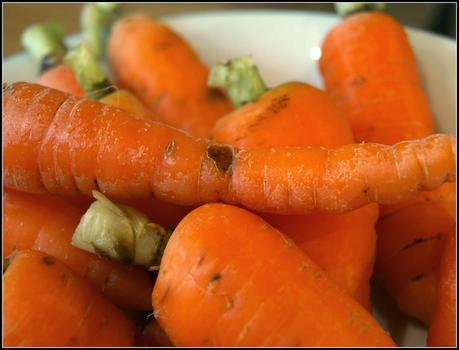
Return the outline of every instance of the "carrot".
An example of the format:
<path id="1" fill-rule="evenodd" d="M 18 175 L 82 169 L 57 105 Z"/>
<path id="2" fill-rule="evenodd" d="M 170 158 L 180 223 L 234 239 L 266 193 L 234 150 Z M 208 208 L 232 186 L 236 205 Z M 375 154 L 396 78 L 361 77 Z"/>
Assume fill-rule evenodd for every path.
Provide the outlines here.
<path id="1" fill-rule="evenodd" d="M 440 275 L 436 308 L 432 323 L 428 335 L 427 342 L 428 346 L 442 346 L 455 347 L 457 342 L 456 326 L 457 300 L 457 277 L 456 266 L 457 262 L 456 257 L 456 230 L 451 230 L 447 236 L 444 249 L 441 260 Z"/>
<path id="2" fill-rule="evenodd" d="M 153 288 L 153 281 L 147 273 L 139 269 L 124 266 L 120 264 L 83 251 L 71 245 L 71 239 L 84 211 L 55 196 L 27 194 L 4 188 L 3 199 L 3 257 L 14 255 L 18 251 L 31 249 L 41 251 L 58 259 L 71 268 L 73 272 L 89 281 L 96 288 L 116 304 L 125 308 L 141 310 L 151 310 L 150 294 Z"/>
<path id="3" fill-rule="evenodd" d="M 422 138 L 434 132 L 433 118 L 427 97 L 422 89 L 420 76 L 417 69 L 415 56 L 402 26 L 391 17 L 380 12 L 364 12 L 351 15 L 335 26 L 328 34 L 322 44 L 322 55 L 320 61 L 320 68 L 327 91 L 338 106 L 348 118 L 357 141 L 374 142 L 386 144 L 393 144 L 402 140 Z"/>
<path id="4" fill-rule="evenodd" d="M 117 22 L 112 29 L 108 45 L 108 55 L 110 63 L 118 84 L 134 93 L 162 122 L 183 130 L 197 137 L 206 137 L 216 120 L 231 110 L 231 105 L 224 95 L 217 90 L 209 89 L 207 85 L 208 69 L 199 59 L 191 47 L 169 27 L 144 15 L 132 15 Z"/>
<path id="5" fill-rule="evenodd" d="M 353 142 L 353 137 L 347 120 L 341 116 L 327 95 L 322 91 L 304 83 L 291 82 L 274 87 L 268 91 L 264 83 L 260 84 L 259 93 L 249 87 L 256 85 L 262 78 L 249 58 L 244 57 L 230 60 L 225 64 L 212 68 L 210 82 L 216 85 L 215 78 L 221 78 L 225 73 L 229 78 L 217 85 L 225 89 L 232 98 L 233 105 L 240 105 L 239 100 L 242 95 L 245 105 L 218 120 L 211 133 L 212 140 L 221 143 L 228 143 L 243 149 L 254 149 L 263 147 L 302 146 L 313 146 L 334 148 Z M 376 235 L 374 225 L 378 217 L 377 207 L 373 204 L 352 212 L 339 215 L 316 215 L 304 216 L 262 215 L 264 219 L 289 237 L 317 263 L 326 273 L 329 278 L 342 287 L 352 296 L 369 310 L 371 309 L 369 280 L 372 274 L 376 250 Z"/>
<path id="6" fill-rule="evenodd" d="M 323 42 L 320 67 L 328 92 L 350 121 L 354 134 L 359 141 L 393 144 L 404 140 L 425 137 L 433 133 L 435 129 L 433 117 L 427 97 L 423 90 L 414 54 L 403 28 L 396 20 L 380 12 L 365 12 L 351 15 L 332 29 Z M 437 273 L 437 268 L 431 271 L 422 271 L 418 269 L 418 276 L 423 276 L 422 280 L 409 281 L 397 279 L 403 272 L 407 277 L 412 271 L 412 265 L 421 258 L 419 266 L 438 267 L 441 245 L 429 240 L 412 250 L 407 250 L 402 253 L 408 265 L 377 263 L 380 267 L 378 273 L 383 280 L 386 288 L 396 300 L 402 310 L 428 324 L 433 312 L 435 292 L 437 278 L 431 275 Z M 377 260 L 387 259 L 383 252 L 388 250 L 388 244 L 396 243 L 390 236 L 397 231 L 407 245 L 415 232 L 419 231 L 418 238 L 424 242 L 423 237 L 427 235 L 424 224 L 431 228 L 430 236 L 434 236 L 446 227 L 438 217 L 444 217 L 445 213 L 442 207 L 438 205 L 415 215 L 414 207 L 408 217 L 402 212 L 383 224 L 384 229 L 380 231 L 377 226 L 379 238 L 385 248 L 378 253 Z M 381 208 L 381 217 L 428 198 L 425 194 L 394 205 Z M 389 249 L 395 251 L 401 247 L 395 245 Z M 432 193 L 428 197 L 438 197 L 438 194 Z M 437 261 L 425 262 L 428 257 Z M 436 248 L 436 253 L 432 254 L 433 244 Z M 352 7 L 344 3 L 337 6 Z M 445 192 L 439 187 L 438 193 Z M 437 228 L 431 225 L 436 222 Z M 455 204 L 455 194 L 452 198 Z M 408 225 L 410 232 L 406 231 Z"/>
<path id="7" fill-rule="evenodd" d="M 64 64 L 60 64 L 49 69 L 42 73 L 37 81 L 37 85 L 38 84 L 49 87 L 77 96 L 81 97 L 85 96 L 85 93 L 78 82 L 72 69 Z"/>
<path id="8" fill-rule="evenodd" d="M 435 306 L 437 277 L 445 234 L 456 226 L 455 213 L 455 183 L 443 188 L 439 191 L 422 193 L 414 199 L 401 204 L 396 208 L 387 208 L 384 216 L 380 220 L 376 227 L 378 234 L 378 248 L 376 264 L 376 274 L 386 289 L 396 300 L 401 310 L 429 325 L 433 315 Z"/>
<path id="9" fill-rule="evenodd" d="M 58 91 L 27 83 L 16 83 L 3 88 L 3 124 L 4 184 L 10 188 L 37 193 L 47 192 L 64 195 L 89 194 L 97 188 L 112 198 L 139 198 L 153 195 L 166 202 L 183 205 L 194 205 L 221 200 L 228 203 L 243 205 L 252 210 L 289 214 L 304 214 L 314 212 L 342 213 L 373 202 L 387 204 L 407 199 L 420 191 L 435 189 L 443 183 L 455 181 L 455 137 L 448 135 L 434 135 L 425 139 L 388 146 L 375 144 L 350 144 L 336 149 L 314 148 L 284 148 L 262 149 L 243 151 L 230 146 L 212 143 L 206 140 L 197 140 L 178 130 L 159 123 L 138 121 L 121 110 L 94 101 L 67 95 Z"/>
<path id="10" fill-rule="evenodd" d="M 254 214 L 243 209 L 223 204 L 207 204 L 194 210 L 181 221 L 168 242 L 162 258 L 159 274 L 153 292 L 153 304 L 156 319 L 176 346 L 394 346 L 393 342 L 367 311 L 328 279 L 320 268 L 285 236 Z"/>
<path id="11" fill-rule="evenodd" d="M 37 251 L 24 251 L 17 254 L 14 258 L 3 277 L 3 345 L 8 346 L 132 346 L 134 342 L 134 327 L 117 308 L 112 305 L 93 289 L 82 278 L 77 276 L 65 265 L 53 257 Z"/>

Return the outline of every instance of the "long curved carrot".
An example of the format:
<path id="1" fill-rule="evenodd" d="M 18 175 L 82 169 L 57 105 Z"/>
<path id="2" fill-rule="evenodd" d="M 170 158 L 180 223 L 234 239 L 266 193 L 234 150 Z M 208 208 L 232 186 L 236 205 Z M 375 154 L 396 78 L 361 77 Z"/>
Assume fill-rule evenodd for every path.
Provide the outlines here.
<path id="1" fill-rule="evenodd" d="M 348 118 L 357 141 L 374 142 L 386 144 L 393 144 L 402 140 L 422 138 L 434 132 L 434 123 L 428 100 L 422 88 L 414 54 L 402 25 L 390 16 L 380 12 L 365 12 L 352 15 L 337 24 L 327 35 L 322 44 L 322 55 L 320 61 L 320 68 L 327 91 L 336 104 Z"/>
<path id="2" fill-rule="evenodd" d="M 457 346 L 457 330 L 456 326 L 457 322 L 457 256 L 456 251 L 457 247 L 456 242 L 456 230 L 451 230 L 448 234 L 446 240 L 443 255 L 442 253 L 437 303 L 435 312 L 428 335 L 427 342 L 428 346 L 440 347 L 444 346 L 453 347 Z"/>
<path id="3" fill-rule="evenodd" d="M 4 184 L 8 187 L 28 192 L 70 195 L 81 193 L 89 195 L 95 188 L 114 198 L 144 197 L 154 195 L 161 200 L 182 205 L 194 205 L 221 200 L 233 204 L 240 204 L 254 210 L 288 214 L 304 214 L 314 212 L 342 213 L 373 202 L 386 204 L 404 200 L 423 190 L 435 189 L 443 183 L 455 180 L 456 164 L 455 136 L 436 135 L 423 139 L 389 146 L 374 144 L 350 144 L 336 149 L 316 148 L 283 148 L 239 150 L 231 146 L 212 143 L 206 140 L 197 140 L 178 130 L 159 123 L 136 120 L 123 111 L 98 102 L 71 96 L 58 91 L 27 83 L 16 83 L 3 88 L 3 126 Z"/>
<path id="4" fill-rule="evenodd" d="M 146 271 L 122 265 L 81 250 L 71 245 L 72 236 L 82 216 L 85 212 L 56 196 L 27 194 L 4 188 L 3 199 L 3 257 L 14 255 L 18 251 L 31 249 L 40 251 L 55 257 L 67 265 L 78 275 L 86 279 L 97 289 L 116 304 L 124 308 L 140 310 L 151 310 L 150 294 L 153 288 L 153 281 Z"/>
<path id="5" fill-rule="evenodd" d="M 186 216 L 177 227 L 167 244 L 161 263 L 159 274 L 153 292 L 153 304 L 156 319 L 176 346 L 394 346 L 393 342 L 366 310 L 330 281 L 313 261 L 282 234 L 256 215 L 243 209 L 223 204 L 207 204 L 196 209 Z"/>
<path id="6" fill-rule="evenodd" d="M 292 147 L 313 146 L 333 148 L 354 142 L 348 121 L 339 112 L 326 93 L 305 83 L 291 82 L 274 87 L 267 92 L 262 91 L 253 99 L 244 98 L 245 105 L 224 116 L 217 122 L 210 135 L 213 141 L 221 143 L 229 143 L 241 149 L 253 149 L 265 147 L 277 147 L 288 146 Z M 376 234 L 374 226 L 378 217 L 378 208 L 373 204 L 346 214 L 334 215 L 310 215 L 306 216 L 262 215 L 264 219 L 289 237 L 317 263 L 326 273 L 329 278 L 342 287 L 353 297 L 371 311 L 369 280 L 372 274 L 376 251 Z M 217 66 L 212 69 L 211 76 L 219 76 L 222 69 L 228 74 L 238 74 L 239 81 L 256 79 L 255 74 L 261 79 L 252 62 L 244 58 L 231 59 L 224 67 Z M 241 89 L 239 83 L 237 95 L 233 81 L 237 79 L 230 79 L 223 86 L 228 90 L 234 89 L 230 96 L 248 96 L 247 87 Z"/>
<path id="7" fill-rule="evenodd" d="M 11 346 L 133 346 L 135 331 L 134 327 L 119 310 L 102 297 L 97 291 L 89 286 L 86 281 L 74 274 L 69 268 L 54 257 L 35 251 L 23 251 L 16 255 L 3 276 L 3 345 Z"/>
<path id="8" fill-rule="evenodd" d="M 191 47 L 169 27 L 144 15 L 132 15 L 117 22 L 112 29 L 108 45 L 108 54 L 110 63 L 118 84 L 122 87 L 134 92 L 142 101 L 162 122 L 183 130 L 197 137 L 207 137 L 216 120 L 231 111 L 231 105 L 228 99 L 217 90 L 209 89 L 207 85 L 208 69 L 199 59 Z"/>

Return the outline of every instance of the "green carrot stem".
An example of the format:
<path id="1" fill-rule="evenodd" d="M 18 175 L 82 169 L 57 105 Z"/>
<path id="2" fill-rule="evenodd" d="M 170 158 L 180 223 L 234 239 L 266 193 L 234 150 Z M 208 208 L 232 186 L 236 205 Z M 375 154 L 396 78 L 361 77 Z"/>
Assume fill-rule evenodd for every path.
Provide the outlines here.
<path id="1" fill-rule="evenodd" d="M 83 6 L 80 20 L 85 44 L 86 44 L 97 59 L 105 56 L 105 49 L 110 30 L 113 23 L 119 15 L 120 11 L 120 5 L 117 3 L 90 3 Z"/>
<path id="2" fill-rule="evenodd" d="M 122 263 L 145 267 L 152 270 L 159 266 L 164 249 L 171 234 L 159 225 L 149 222 L 148 218 L 140 212 L 127 206 L 115 203 L 97 191 L 93 191 L 93 195 L 96 199 L 83 216 L 72 238 L 72 245 L 92 253 L 98 254 Z"/>
<path id="3" fill-rule="evenodd" d="M 208 86 L 214 88 L 220 88 L 227 92 L 231 100 L 234 107 L 239 107 L 249 102 L 253 101 L 266 92 L 268 89 L 262 78 L 257 68 L 250 57 L 243 57 L 231 59 L 225 63 L 214 66 L 211 70 L 208 81 Z"/>
<path id="4" fill-rule="evenodd" d="M 67 49 L 64 42 L 64 31 L 62 26 L 59 22 L 53 21 L 37 24 L 29 27 L 22 33 L 21 40 L 22 45 L 34 58 L 40 65 L 40 73 L 56 65 L 61 63 Z"/>
<path id="5" fill-rule="evenodd" d="M 77 80 L 84 91 L 86 96 L 93 99 L 99 99 L 114 91 L 112 85 L 94 56 L 87 46 L 83 44 L 69 51 L 64 58 L 64 63 L 68 65 L 74 72 Z"/>

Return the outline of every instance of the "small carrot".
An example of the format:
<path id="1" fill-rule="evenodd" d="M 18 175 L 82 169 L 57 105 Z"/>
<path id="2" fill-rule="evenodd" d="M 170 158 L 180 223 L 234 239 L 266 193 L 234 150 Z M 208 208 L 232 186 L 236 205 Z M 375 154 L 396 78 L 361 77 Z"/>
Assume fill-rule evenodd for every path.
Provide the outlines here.
<path id="1" fill-rule="evenodd" d="M 447 346 L 454 347 L 457 345 L 457 331 L 456 327 L 457 321 L 457 272 L 456 267 L 457 263 L 456 252 L 456 230 L 451 230 L 447 236 L 444 249 L 441 260 L 440 275 L 436 308 L 432 323 L 428 335 L 427 342 L 428 346 L 441 347 Z"/>
<path id="2" fill-rule="evenodd" d="M 391 144 L 405 140 L 421 138 L 434 132 L 434 122 L 428 99 L 422 88 L 420 76 L 417 68 L 415 56 L 402 25 L 390 16 L 378 11 L 367 11 L 351 15 L 333 27 L 324 40 L 322 46 L 322 55 L 320 61 L 320 68 L 327 91 L 338 106 L 348 118 L 357 141 L 373 142 Z"/>
<path id="3" fill-rule="evenodd" d="M 296 147 L 313 146 L 333 148 L 354 142 L 350 127 L 346 119 L 341 116 L 329 97 L 324 92 L 305 83 L 295 82 L 287 83 L 268 89 L 256 67 L 249 57 L 234 58 L 222 65 L 218 65 L 212 68 L 209 80 L 210 84 L 225 89 L 232 100 L 234 106 L 242 106 L 222 118 L 217 122 L 210 135 L 214 142 L 231 144 L 241 149 L 253 149 L 265 147 Z M 289 237 L 317 263 L 329 277 L 369 310 L 371 309 L 369 280 L 372 274 L 376 250 L 376 234 L 374 226 L 378 217 L 377 206 L 373 204 L 351 212 L 339 215 L 310 215 L 306 216 L 262 215 L 264 219 Z"/>
<path id="4" fill-rule="evenodd" d="M 185 40 L 179 36 L 169 27 L 144 15 L 131 15 L 117 22 L 112 29 L 108 45 L 108 54 L 110 63 L 118 84 L 122 87 L 132 91 L 162 122 L 185 131 L 197 137 L 207 137 L 216 120 L 231 110 L 231 105 L 228 99 L 218 91 L 207 87 L 208 70 Z"/>
<path id="5" fill-rule="evenodd" d="M 135 330 L 133 325 L 125 318 L 123 314 L 93 289 L 81 278 L 75 275 L 69 268 L 54 257 L 35 251 L 23 251 L 16 255 L 3 276 L 3 345 L 11 346 L 133 346 Z"/>
<path id="6" fill-rule="evenodd" d="M 41 251 L 58 259 L 67 265 L 78 275 L 86 279 L 97 289 L 119 306 L 130 309 L 147 310 L 151 309 L 150 295 L 153 288 L 153 282 L 147 272 L 134 268 L 124 266 L 120 264 L 83 251 L 71 245 L 72 235 L 85 211 L 72 205 L 58 197 L 47 195 L 36 195 L 18 192 L 4 187 L 3 200 L 3 257 L 14 255 L 18 251 L 31 249 Z"/>
<path id="7" fill-rule="evenodd" d="M 413 196 L 421 191 L 435 189 L 445 182 L 454 181 L 456 172 L 455 136 L 435 135 L 419 140 L 388 146 L 376 144 L 352 144 L 333 149 L 313 147 L 239 150 L 229 145 L 216 144 L 205 140 L 198 140 L 178 130 L 159 123 L 136 120 L 123 111 L 95 101 L 74 97 L 58 91 L 27 83 L 17 83 L 3 87 L 3 125 L 4 185 L 22 191 L 40 193 L 46 192 L 65 195 L 88 194 L 97 189 L 114 198 L 139 198 L 154 195 L 162 201 L 183 205 L 194 205 L 221 200 L 228 203 L 243 205 L 253 210 L 287 214 L 304 214 L 314 212 L 342 213 L 373 202 L 385 204 L 397 202 Z"/>
<path id="8" fill-rule="evenodd" d="M 168 242 L 162 258 L 159 274 L 153 292 L 153 304 L 156 319 L 176 346 L 394 346 L 393 342 L 366 310 L 330 281 L 315 263 L 285 236 L 254 214 L 243 209 L 223 204 L 207 204 L 196 209 L 186 216 L 177 227 Z"/>

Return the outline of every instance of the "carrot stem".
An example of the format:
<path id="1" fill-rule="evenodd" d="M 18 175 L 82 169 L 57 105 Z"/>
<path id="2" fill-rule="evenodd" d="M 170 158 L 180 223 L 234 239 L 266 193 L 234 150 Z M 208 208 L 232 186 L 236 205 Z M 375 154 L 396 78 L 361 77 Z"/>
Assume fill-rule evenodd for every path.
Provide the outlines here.
<path id="1" fill-rule="evenodd" d="M 247 56 L 231 59 L 223 64 L 219 64 L 213 67 L 209 75 L 208 84 L 209 87 L 220 88 L 227 92 L 234 107 L 239 107 L 254 100 L 266 92 L 268 89 L 260 74 L 256 65 L 254 65 L 252 59 Z"/>
<path id="2" fill-rule="evenodd" d="M 40 65 L 40 73 L 62 62 L 62 60 L 67 50 L 64 41 L 64 31 L 61 23 L 54 21 L 50 21 L 48 22 L 34 25 L 29 27 L 22 33 L 21 40 L 23 46 L 33 57 Z"/>
<path id="3" fill-rule="evenodd" d="M 111 93 L 115 90 L 97 61 L 94 55 L 87 45 L 83 44 L 69 51 L 64 58 L 64 62 L 74 71 L 77 80 L 83 89 L 87 97 L 94 99 L 99 99 Z"/>
<path id="4" fill-rule="evenodd" d="M 158 265 L 163 251 L 171 232 L 167 232 L 164 228 L 159 225 L 149 222 L 147 217 L 140 212 L 130 207 L 114 203 L 99 192 L 93 190 L 93 195 L 96 200 L 89 208 L 82 218 L 72 238 L 72 245 L 89 252 L 99 254 L 122 263 L 155 269 Z"/>
<path id="5" fill-rule="evenodd" d="M 105 49 L 110 30 L 112 25 L 119 15 L 120 11 L 120 7 L 118 3 L 91 3 L 83 6 L 80 19 L 84 38 L 84 41 L 97 59 L 105 56 Z"/>
<path id="6" fill-rule="evenodd" d="M 386 8 L 384 3 L 359 3 L 343 2 L 339 2 L 335 4 L 335 10 L 340 17 L 346 17 L 355 13 L 363 11 L 382 11 Z"/>

